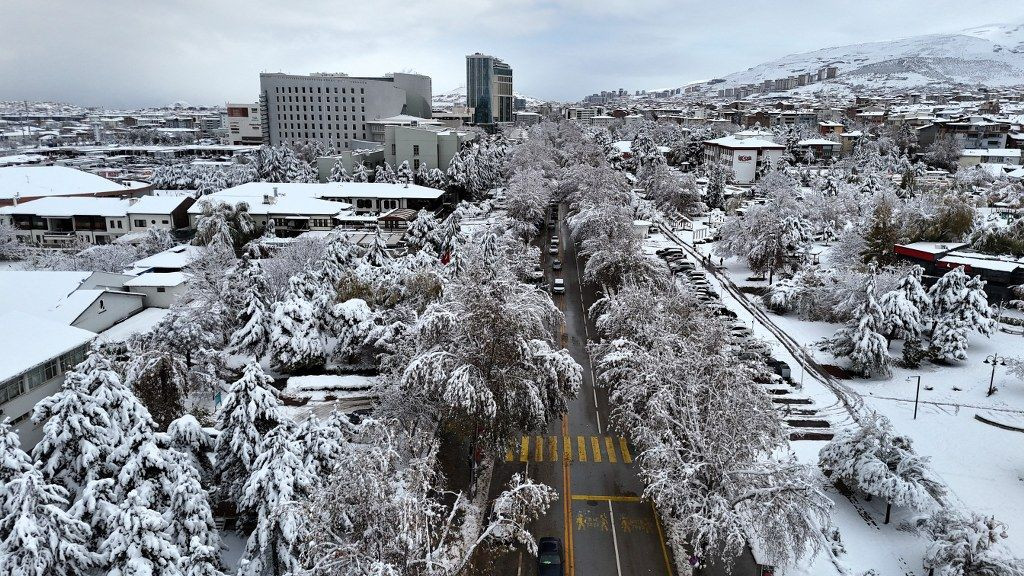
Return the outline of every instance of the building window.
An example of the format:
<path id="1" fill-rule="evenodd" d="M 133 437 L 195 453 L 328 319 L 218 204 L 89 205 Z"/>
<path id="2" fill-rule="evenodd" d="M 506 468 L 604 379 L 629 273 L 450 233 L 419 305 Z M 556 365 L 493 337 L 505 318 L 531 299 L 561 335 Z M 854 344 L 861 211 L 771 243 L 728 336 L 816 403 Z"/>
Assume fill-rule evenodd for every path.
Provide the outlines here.
<path id="1" fill-rule="evenodd" d="M 413 155 L 419 155 L 420 153 L 420 146 L 418 145 L 413 145 Z"/>
<path id="2" fill-rule="evenodd" d="M 135 219 L 134 222 L 134 226 L 140 228 L 146 227 L 146 223 L 145 220 L 141 219 Z"/>
<path id="3" fill-rule="evenodd" d="M 167 225 L 165 224 L 169 224 L 169 221 L 167 220 L 161 220 L 161 223 Z"/>
<path id="4" fill-rule="evenodd" d="M 356 199 L 356 204 L 357 208 L 364 209 L 373 209 L 373 201 L 370 199 Z"/>
<path id="5" fill-rule="evenodd" d="M 391 154 L 394 155 L 396 154 L 396 146 L 397 145 L 393 144 L 391 146 Z"/>
<path id="6" fill-rule="evenodd" d="M 23 393 L 22 382 L 22 377 L 19 376 L 0 384 L 0 403 L 6 402 L 21 395 Z"/>
<path id="7" fill-rule="evenodd" d="M 44 380 L 48 381 L 54 378 L 59 375 L 60 371 L 59 367 L 59 363 L 57 359 L 53 359 L 46 363 L 43 367 L 44 375 Z"/>
<path id="8" fill-rule="evenodd" d="M 413 168 L 415 170 L 419 170 L 420 166 L 420 160 L 418 159 L 414 159 L 414 163 Z"/>
<path id="9" fill-rule="evenodd" d="M 159 288 L 158 286 L 156 290 L 158 293 L 162 293 L 166 292 L 166 288 L 161 286 Z"/>

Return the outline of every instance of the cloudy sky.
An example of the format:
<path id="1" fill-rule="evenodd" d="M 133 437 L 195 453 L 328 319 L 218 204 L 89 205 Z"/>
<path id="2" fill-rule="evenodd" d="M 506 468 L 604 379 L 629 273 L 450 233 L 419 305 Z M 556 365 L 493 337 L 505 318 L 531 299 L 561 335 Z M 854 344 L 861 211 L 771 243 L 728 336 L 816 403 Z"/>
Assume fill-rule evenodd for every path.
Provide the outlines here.
<path id="1" fill-rule="evenodd" d="M 326 71 L 363 75 L 412 70 L 432 76 L 435 94 L 464 85 L 464 55 L 478 51 L 500 56 L 514 67 L 516 91 L 543 99 L 575 100 L 595 91 L 622 87 L 630 90 L 675 87 L 690 81 L 722 76 L 786 54 L 838 45 L 960 30 L 981 24 L 1024 22 L 1024 3 L 1019 0 L 735 0 L 728 2 L 677 0 L 363 0 L 292 0 L 287 2 L 263 0 L 5 0 L 0 19 L 0 100 L 50 100 L 121 107 L 160 105 L 182 100 L 198 105 L 257 100 L 259 71 L 302 73 Z"/>

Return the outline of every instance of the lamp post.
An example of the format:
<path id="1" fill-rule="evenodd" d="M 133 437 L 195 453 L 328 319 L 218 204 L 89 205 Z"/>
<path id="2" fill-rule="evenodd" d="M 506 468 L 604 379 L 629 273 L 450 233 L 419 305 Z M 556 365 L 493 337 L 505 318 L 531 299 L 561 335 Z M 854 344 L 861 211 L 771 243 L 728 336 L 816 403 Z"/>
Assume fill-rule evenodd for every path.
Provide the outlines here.
<path id="1" fill-rule="evenodd" d="M 992 368 L 990 378 L 990 383 L 987 394 L 989 397 L 995 392 L 994 383 L 994 374 L 996 366 L 1006 366 L 1005 357 L 994 353 L 985 358 L 984 363 L 991 364 Z"/>
<path id="2" fill-rule="evenodd" d="M 907 382 L 909 382 L 911 378 L 916 378 L 916 390 L 914 410 L 914 414 L 913 419 L 917 420 L 916 419 L 918 412 L 918 407 L 920 391 L 921 375 L 917 375 L 915 376 L 911 376 L 907 378 Z"/>

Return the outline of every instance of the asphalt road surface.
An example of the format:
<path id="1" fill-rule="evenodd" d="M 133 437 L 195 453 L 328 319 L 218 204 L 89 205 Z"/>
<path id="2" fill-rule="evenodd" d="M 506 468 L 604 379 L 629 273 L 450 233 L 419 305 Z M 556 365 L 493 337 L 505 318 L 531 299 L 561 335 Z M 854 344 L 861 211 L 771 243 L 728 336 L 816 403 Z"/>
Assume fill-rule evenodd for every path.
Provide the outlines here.
<path id="1" fill-rule="evenodd" d="M 563 345 L 583 368 L 583 383 L 577 399 L 571 402 L 564 417 L 551 423 L 548 429 L 525 436 L 507 453 L 498 456 L 491 486 L 492 494 L 500 491 L 514 473 L 521 472 L 556 489 L 559 497 L 549 512 L 530 527 L 536 538 L 551 536 L 561 538 L 566 550 L 566 576 L 606 576 L 673 575 L 672 560 L 664 539 L 663 528 L 651 503 L 640 499 L 643 486 L 638 477 L 630 443 L 609 425 L 607 393 L 595 388 L 586 344 L 595 327 L 584 311 L 596 298 L 594 290 L 581 285 L 582 268 L 564 222 L 565 210 L 561 207 L 558 220 L 559 255 L 548 255 L 548 237 L 555 234 L 550 228 L 542 238 L 543 264 L 548 282 L 559 277 L 565 280 L 566 294 L 553 296 L 556 305 L 565 313 L 565 328 L 560 335 Z M 493 569 L 495 574 L 523 576 L 537 574 L 536 559 L 525 554 L 517 552 L 496 561 Z M 563 261 L 562 271 L 552 271 L 550 263 L 555 257 Z"/>

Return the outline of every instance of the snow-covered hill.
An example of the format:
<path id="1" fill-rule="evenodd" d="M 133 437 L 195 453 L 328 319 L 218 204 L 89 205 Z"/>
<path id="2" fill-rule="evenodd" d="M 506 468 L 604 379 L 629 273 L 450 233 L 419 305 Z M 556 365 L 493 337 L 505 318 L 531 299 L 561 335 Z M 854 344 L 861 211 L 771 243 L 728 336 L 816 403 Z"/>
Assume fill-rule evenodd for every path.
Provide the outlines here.
<path id="1" fill-rule="evenodd" d="M 980 26 L 951 34 L 933 34 L 889 41 L 840 46 L 786 56 L 724 77 L 725 82 L 707 87 L 715 90 L 747 84 L 759 84 L 766 80 L 782 79 L 806 73 L 816 73 L 821 67 L 834 66 L 838 68 L 837 78 L 826 83 L 835 87 L 859 88 L 914 88 L 927 86 L 970 85 L 1005 86 L 1024 84 L 1024 23 Z M 816 90 L 822 87 L 821 82 L 797 90 Z"/>
<path id="2" fill-rule="evenodd" d="M 463 85 L 447 92 L 433 95 L 432 101 L 433 107 L 444 108 L 450 108 L 454 105 L 466 105 L 466 87 Z M 536 105 L 542 104 L 544 101 L 513 91 L 514 97 L 525 99 L 528 107 Z"/>

